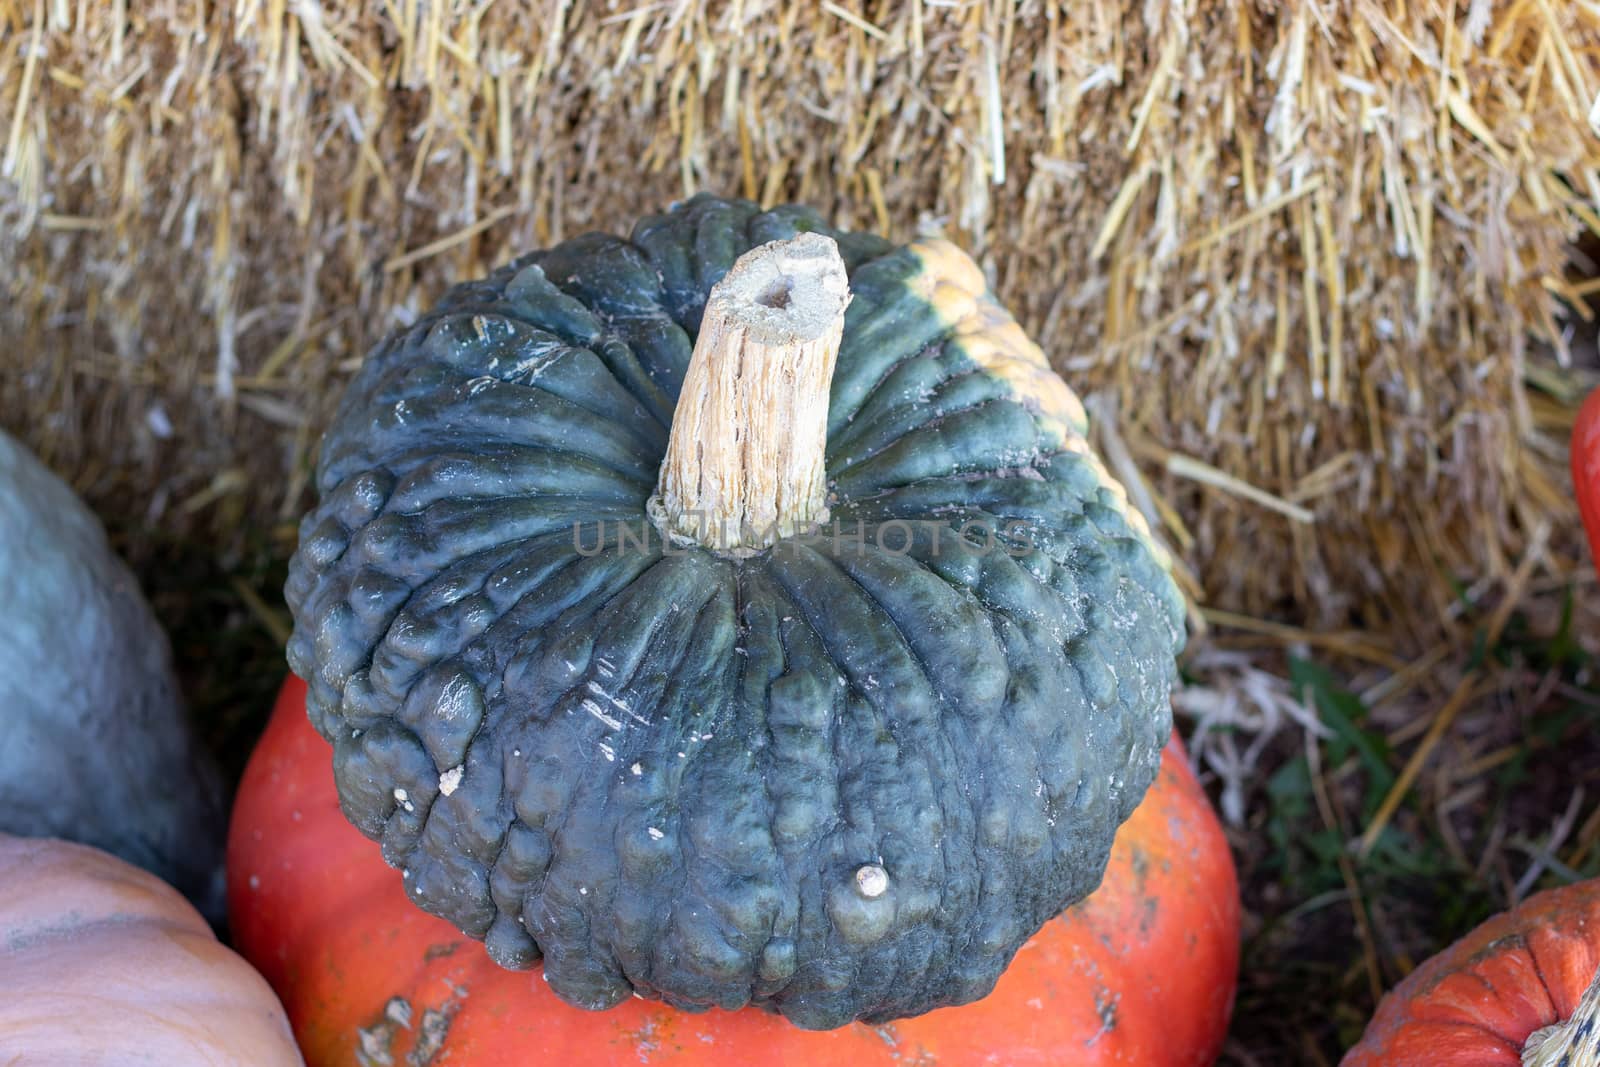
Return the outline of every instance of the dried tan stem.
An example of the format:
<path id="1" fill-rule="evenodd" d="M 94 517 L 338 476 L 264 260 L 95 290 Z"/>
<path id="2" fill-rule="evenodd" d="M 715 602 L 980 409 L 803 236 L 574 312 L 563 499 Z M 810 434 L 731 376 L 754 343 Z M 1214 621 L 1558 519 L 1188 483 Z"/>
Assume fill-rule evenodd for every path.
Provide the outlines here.
<path id="1" fill-rule="evenodd" d="M 648 512 L 665 534 L 729 554 L 750 554 L 825 522 L 828 515 L 824 462 L 829 392 L 849 298 L 846 270 L 832 239 L 814 234 L 760 246 L 743 255 L 711 292 L 674 415 L 668 446 Z"/>
<path id="2" fill-rule="evenodd" d="M 1524 1067 L 1600 1067 L 1600 971 L 1595 977 L 1571 1017 L 1561 1023 L 1546 1027 L 1534 1032 L 1525 1045 L 1521 1056 Z"/>

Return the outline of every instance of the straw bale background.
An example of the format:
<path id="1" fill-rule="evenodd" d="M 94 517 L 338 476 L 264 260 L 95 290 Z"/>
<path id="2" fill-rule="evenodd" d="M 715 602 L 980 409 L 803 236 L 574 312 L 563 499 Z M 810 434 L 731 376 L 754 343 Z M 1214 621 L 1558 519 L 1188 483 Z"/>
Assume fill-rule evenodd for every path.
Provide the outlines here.
<path id="1" fill-rule="evenodd" d="M 191 701 L 226 763 L 238 769 L 283 669 L 281 584 L 318 434 L 363 350 L 442 291 L 527 249 L 595 228 L 623 232 L 638 215 L 700 189 L 812 204 L 844 223 L 901 237 L 939 229 L 976 253 L 1002 296 L 1095 409 L 1099 446 L 1180 559 L 1199 628 L 1179 705 L 1235 840 L 1250 927 L 1231 1063 L 1330 1062 L 1359 1030 L 1379 992 L 1441 943 L 1540 884 L 1600 872 L 1600 737 L 1593 729 L 1600 614 L 1562 460 L 1577 399 L 1597 378 L 1590 308 L 1600 216 L 1600 137 L 1589 123 L 1600 82 L 1600 4 L 1593 0 L 528 0 L 0 0 L 0 424 L 37 448 L 105 516 L 173 632 Z M 1335 664 L 1342 689 L 1304 664 Z"/>
<path id="2" fill-rule="evenodd" d="M 1557 566 L 1575 558 L 1559 452 L 1568 403 L 1529 393 L 1531 335 L 1561 348 L 1558 295 L 1566 290 L 1566 248 L 1600 197 L 1600 144 L 1585 119 L 1600 82 L 1600 6 L 1559 0 L 917 2 L 374 3 L 0 0 L 0 252 L 7 303 L 0 313 L 0 416 L 105 510 L 229 543 L 245 520 L 284 522 L 303 509 L 307 456 L 343 380 L 364 348 L 448 285 L 528 248 L 593 228 L 624 231 L 635 216 L 700 188 L 812 203 L 846 223 L 904 236 L 939 227 L 979 254 L 1000 292 L 1081 391 L 1106 390 L 1102 414 L 1117 410 L 1119 473 L 1150 479 L 1142 499 L 1194 571 L 1193 593 L 1213 608 L 1327 627 L 1359 622 L 1416 643 L 1465 581 L 1507 576 L 1541 515 L 1554 522 Z"/>

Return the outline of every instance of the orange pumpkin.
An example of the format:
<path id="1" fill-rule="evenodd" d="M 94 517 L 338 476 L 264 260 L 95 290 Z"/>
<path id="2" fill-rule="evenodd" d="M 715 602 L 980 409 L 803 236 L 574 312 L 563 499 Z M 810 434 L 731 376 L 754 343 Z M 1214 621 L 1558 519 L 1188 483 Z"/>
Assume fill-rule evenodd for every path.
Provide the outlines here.
<path id="1" fill-rule="evenodd" d="M 1412 973 L 1384 998 L 1360 1043 L 1345 1057 L 1342 1067 L 1518 1067 L 1526 1061 L 1574 1066 L 1595 1064 L 1600 1050 L 1591 1040 L 1588 1058 L 1561 1059 L 1559 1041 L 1584 1038 L 1581 1019 L 1587 1012 L 1594 1041 L 1600 1041 L 1600 1028 L 1593 1024 L 1594 999 L 1600 988 L 1595 976 L 1600 965 L 1600 881 L 1589 881 L 1537 894 L 1512 911 L 1495 916 Z M 1524 1060 L 1524 1049 L 1545 1044 L 1544 1058 Z M 1565 1027 L 1576 1017 L 1580 1020 L 1577 1027 Z"/>
<path id="2" fill-rule="evenodd" d="M 992 995 L 979 1002 L 877 1027 L 859 1024 L 828 1032 L 804 1031 L 759 1010 L 689 1014 L 637 998 L 605 1013 L 588 1013 L 559 1001 L 536 973 L 507 971 L 490 962 L 482 946 L 412 904 L 373 844 L 349 824 L 339 811 L 326 743 L 312 730 L 304 710 L 304 684 L 291 678 L 242 781 L 229 842 L 230 914 L 238 945 L 280 992 L 312 1067 L 355 1064 L 359 1048 L 374 1062 L 421 1062 L 496 1067 L 546 1062 L 597 1065 L 748 1063 L 788 1065 L 936 1063 L 944 1067 L 983 1063 L 1196 1067 L 1213 1062 L 1226 1032 L 1236 975 L 1239 939 L 1237 883 L 1227 841 L 1176 740 L 1168 746 L 1156 785 L 1120 832 L 1101 890 L 1048 925 L 1022 949 Z"/>
<path id="3" fill-rule="evenodd" d="M 1600 561 L 1600 388 L 1590 393 L 1581 407 L 1575 422 L 1569 449 L 1571 473 L 1574 481 L 1575 496 L 1589 540 L 1594 560 Z"/>
<path id="4" fill-rule="evenodd" d="M 288 1067 L 302 1063 L 282 1007 L 266 982 L 237 955 L 219 943 L 199 914 L 177 891 L 150 874 L 96 849 L 61 841 L 0 835 L 0 1032 L 0 1063 L 44 1067 L 150 1064 L 154 1067 Z"/>

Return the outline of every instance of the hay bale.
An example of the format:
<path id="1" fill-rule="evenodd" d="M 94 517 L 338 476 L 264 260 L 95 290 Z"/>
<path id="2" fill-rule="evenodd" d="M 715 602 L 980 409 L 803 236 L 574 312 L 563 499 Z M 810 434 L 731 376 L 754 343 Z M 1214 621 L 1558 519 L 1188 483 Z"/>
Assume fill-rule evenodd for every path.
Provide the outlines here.
<path id="1" fill-rule="evenodd" d="M 0 262 L 5 262 L 0 417 L 107 511 L 236 538 L 243 519 L 283 524 L 304 508 L 308 451 L 360 352 L 447 286 L 524 250 L 591 228 L 622 230 L 640 213 L 699 189 L 811 202 L 846 224 L 902 236 L 937 227 L 976 252 L 1002 294 L 1074 384 L 1119 412 L 1104 443 L 1195 576 L 1194 592 L 1219 608 L 1329 627 L 1363 621 L 1411 644 L 1450 607 L 1457 579 L 1505 579 L 1541 517 L 1555 524 L 1547 568 L 1562 573 L 1577 556 L 1559 449 L 1569 405 L 1529 392 L 1531 336 L 1561 350 L 1557 317 L 1569 238 L 1599 221 L 1600 144 L 1585 118 L 1600 86 L 1600 8 L 1563 0 L 1364 0 L 894 3 L 889 0 L 496 4 L 247 0 L 218 4 L 0 0 Z"/>

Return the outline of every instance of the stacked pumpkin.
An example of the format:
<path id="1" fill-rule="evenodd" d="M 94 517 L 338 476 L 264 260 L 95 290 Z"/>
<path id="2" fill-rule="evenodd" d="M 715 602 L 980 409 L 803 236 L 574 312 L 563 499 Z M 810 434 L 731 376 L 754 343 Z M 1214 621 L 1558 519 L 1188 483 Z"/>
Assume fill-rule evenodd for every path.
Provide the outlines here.
<path id="1" fill-rule="evenodd" d="M 954 247 L 835 232 L 810 212 L 701 197 L 638 224 L 631 239 L 586 235 L 463 286 L 368 356 L 321 448 L 318 507 L 305 521 L 287 592 L 295 618 L 291 681 L 241 787 L 230 845 L 230 904 L 238 943 L 279 988 L 311 1062 L 431 1060 L 505 1064 L 543 1055 L 593 1062 L 721 1058 L 893 1062 L 912 1052 L 941 1061 L 1210 1063 L 1226 1027 L 1237 954 L 1237 888 L 1221 831 L 1170 735 L 1169 696 L 1184 608 L 1143 522 L 1086 447 L 1084 410 Z"/>

